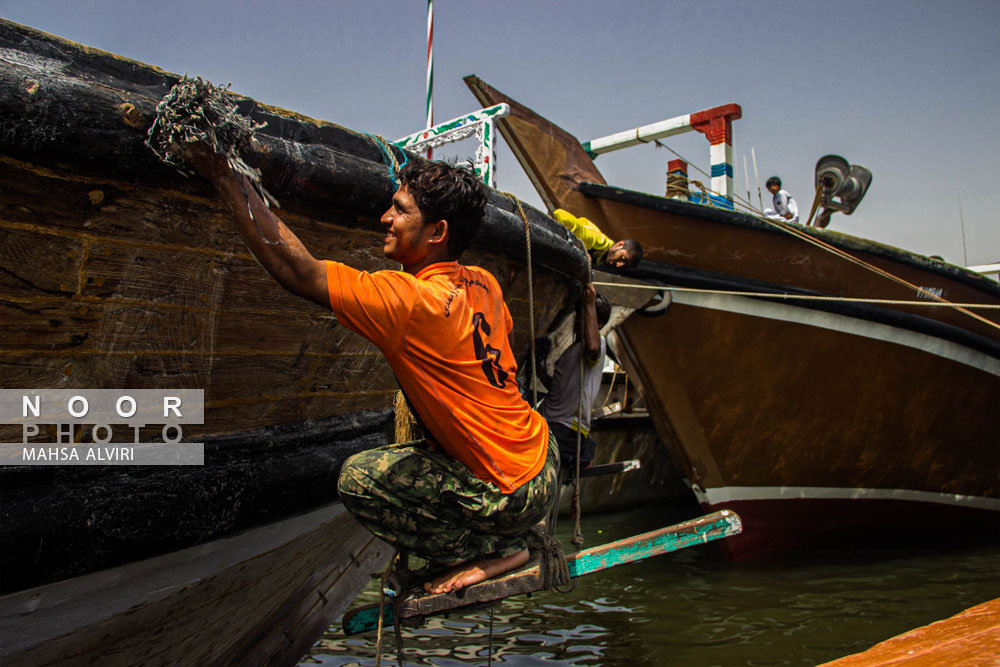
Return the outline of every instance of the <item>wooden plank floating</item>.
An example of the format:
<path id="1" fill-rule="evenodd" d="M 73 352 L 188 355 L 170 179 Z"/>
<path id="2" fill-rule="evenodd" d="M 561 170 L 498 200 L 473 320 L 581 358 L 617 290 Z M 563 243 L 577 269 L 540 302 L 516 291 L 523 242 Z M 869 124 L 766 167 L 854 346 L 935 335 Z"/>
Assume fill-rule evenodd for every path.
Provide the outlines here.
<path id="1" fill-rule="evenodd" d="M 566 557 L 571 577 L 578 577 L 655 556 L 738 534 L 743 530 L 739 515 L 727 509 L 708 515 L 646 533 L 590 548 Z M 476 584 L 456 593 L 442 594 L 429 594 L 421 592 L 398 603 L 401 622 L 407 625 L 419 625 L 425 617 L 507 598 L 515 595 L 534 592 L 543 589 L 539 555 L 534 554 L 526 565 L 505 575 Z M 345 635 L 350 636 L 378 628 L 378 604 L 374 603 L 350 610 L 343 616 L 342 627 Z M 383 624 L 392 624 L 395 618 L 392 604 L 387 602 L 383 615 Z"/>

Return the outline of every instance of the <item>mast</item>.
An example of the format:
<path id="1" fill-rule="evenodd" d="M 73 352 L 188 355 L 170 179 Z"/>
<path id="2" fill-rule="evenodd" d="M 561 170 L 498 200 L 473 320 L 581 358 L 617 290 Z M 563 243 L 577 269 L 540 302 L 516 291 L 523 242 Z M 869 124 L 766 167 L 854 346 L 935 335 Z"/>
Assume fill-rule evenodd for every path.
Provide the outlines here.
<path id="1" fill-rule="evenodd" d="M 433 103 L 433 0 L 428 0 L 427 5 L 427 32 L 426 87 L 426 119 L 425 128 L 429 129 L 434 126 Z M 432 159 L 432 148 L 428 148 L 426 154 L 428 160 Z"/>

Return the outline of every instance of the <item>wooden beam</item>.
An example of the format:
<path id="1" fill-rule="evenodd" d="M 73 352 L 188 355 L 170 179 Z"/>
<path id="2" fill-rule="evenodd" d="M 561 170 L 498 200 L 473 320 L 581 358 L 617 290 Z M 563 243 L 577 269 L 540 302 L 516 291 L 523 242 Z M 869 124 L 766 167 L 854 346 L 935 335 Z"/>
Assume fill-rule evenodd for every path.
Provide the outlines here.
<path id="1" fill-rule="evenodd" d="M 577 577 L 737 534 L 743 531 L 739 515 L 726 509 L 718 512 L 646 533 L 598 546 L 567 556 L 570 576 Z M 456 593 L 434 594 L 418 592 L 397 603 L 401 622 L 408 625 L 419 625 L 425 617 L 504 599 L 515 595 L 542 590 L 542 576 L 539 556 L 535 553 L 526 565 L 505 575 L 476 584 Z M 342 618 L 343 633 L 348 636 L 376 629 L 378 622 L 378 604 L 374 603 L 349 610 Z M 388 625 L 394 622 L 394 605 L 387 601 L 383 615 L 383 622 Z"/>

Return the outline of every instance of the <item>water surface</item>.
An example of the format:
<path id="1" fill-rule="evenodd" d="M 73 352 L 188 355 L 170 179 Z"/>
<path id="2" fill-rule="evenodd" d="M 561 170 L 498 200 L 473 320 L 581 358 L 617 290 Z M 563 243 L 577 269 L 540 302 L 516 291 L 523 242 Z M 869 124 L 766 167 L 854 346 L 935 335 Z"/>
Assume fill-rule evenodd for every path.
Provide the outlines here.
<path id="1" fill-rule="evenodd" d="M 687 667 L 800 666 L 815 665 L 866 649 L 880 641 L 1000 596 L 1000 550 L 995 542 L 946 547 L 910 546 L 874 548 L 852 545 L 801 553 L 780 563 L 761 565 L 728 565 L 712 545 L 704 545 L 583 577 L 570 595 L 548 592 L 512 598 L 494 607 L 492 664 L 512 667 L 547 665 L 675 665 Z M 407 664 L 443 666 L 487 665 L 491 617 L 487 609 L 428 620 L 424 628 L 403 630 Z M 673 505 L 585 517 L 582 524 L 587 547 L 662 527 L 700 514 L 698 507 Z M 347 666 L 375 664 L 375 634 L 344 638 L 337 622 L 301 663 L 305 665 Z M 389 628 L 383 639 L 382 665 L 396 665 L 394 636 Z M 557 534 L 568 545 L 572 526 L 563 516 Z M 374 584 L 359 596 L 356 604 L 378 601 Z"/>

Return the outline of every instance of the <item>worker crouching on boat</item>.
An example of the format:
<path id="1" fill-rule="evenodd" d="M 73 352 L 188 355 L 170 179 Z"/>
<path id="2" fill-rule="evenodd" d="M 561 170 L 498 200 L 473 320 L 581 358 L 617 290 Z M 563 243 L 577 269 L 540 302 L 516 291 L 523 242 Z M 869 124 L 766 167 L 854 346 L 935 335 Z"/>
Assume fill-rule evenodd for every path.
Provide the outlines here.
<path id="1" fill-rule="evenodd" d="M 556 209 L 552 214 L 553 218 L 567 229 L 583 244 L 591 259 L 593 266 L 608 266 L 616 268 L 634 268 L 642 260 L 643 250 L 640 243 L 633 239 L 620 240 L 616 242 L 606 235 L 588 218 L 576 216 L 563 209 Z"/>
<path id="2" fill-rule="evenodd" d="M 341 323 L 373 342 L 385 356 L 428 436 L 425 443 L 404 446 L 392 445 L 356 454 L 343 464 L 339 485 L 341 499 L 360 523 L 386 542 L 448 569 L 423 586 L 432 593 L 450 592 L 521 566 L 530 557 L 522 535 L 543 519 L 557 490 L 558 450 L 544 419 L 522 399 L 516 379 L 516 364 L 508 339 L 513 324 L 495 277 L 483 268 L 460 265 L 457 260 L 481 227 L 486 201 L 485 188 L 470 171 L 438 162 L 410 162 L 399 172 L 400 185 L 380 222 L 385 229 L 384 255 L 402 264 L 402 271 L 363 272 L 337 262 L 316 260 L 293 233 L 267 208 L 244 177 L 230 170 L 225 158 L 200 145 L 187 150 L 186 157 L 213 184 L 230 209 L 242 238 L 266 270 L 288 291 L 333 310 Z"/>

